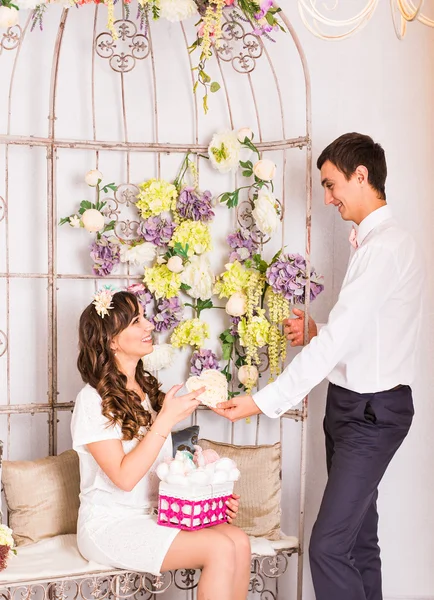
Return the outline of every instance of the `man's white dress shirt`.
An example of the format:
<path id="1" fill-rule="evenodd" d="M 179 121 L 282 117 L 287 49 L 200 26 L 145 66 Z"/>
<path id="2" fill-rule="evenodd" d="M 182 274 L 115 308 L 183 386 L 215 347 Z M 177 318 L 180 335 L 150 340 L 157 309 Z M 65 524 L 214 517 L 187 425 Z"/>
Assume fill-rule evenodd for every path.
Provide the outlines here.
<path id="1" fill-rule="evenodd" d="M 358 247 L 351 259 L 337 302 L 329 315 L 328 323 L 321 328 L 317 336 L 300 352 L 275 381 L 256 393 L 253 398 L 262 412 L 270 417 L 277 417 L 300 402 L 312 389 L 326 377 L 334 384 L 359 393 L 370 393 L 388 390 L 399 384 L 411 384 L 414 378 L 418 335 L 422 319 L 422 297 L 424 278 L 423 262 L 414 240 L 392 217 L 390 209 L 387 205 L 369 214 L 360 224 L 357 235 Z"/>

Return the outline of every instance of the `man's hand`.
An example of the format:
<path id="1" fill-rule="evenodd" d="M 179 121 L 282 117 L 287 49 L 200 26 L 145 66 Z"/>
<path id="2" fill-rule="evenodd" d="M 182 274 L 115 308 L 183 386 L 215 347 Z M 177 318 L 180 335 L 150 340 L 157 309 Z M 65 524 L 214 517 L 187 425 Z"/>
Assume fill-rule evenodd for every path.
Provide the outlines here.
<path id="1" fill-rule="evenodd" d="M 290 341 L 292 347 L 303 345 L 304 332 L 305 314 L 304 312 L 294 307 L 293 312 L 297 317 L 296 319 L 286 319 L 283 321 L 284 327 L 284 334 L 288 341 Z M 317 327 L 315 322 L 309 315 L 308 324 L 309 343 L 317 334 Z"/>
<path id="2" fill-rule="evenodd" d="M 237 396 L 232 399 L 217 405 L 217 408 L 213 408 L 214 412 L 229 419 L 232 422 L 255 415 L 262 413 L 249 394 L 245 396 Z"/>

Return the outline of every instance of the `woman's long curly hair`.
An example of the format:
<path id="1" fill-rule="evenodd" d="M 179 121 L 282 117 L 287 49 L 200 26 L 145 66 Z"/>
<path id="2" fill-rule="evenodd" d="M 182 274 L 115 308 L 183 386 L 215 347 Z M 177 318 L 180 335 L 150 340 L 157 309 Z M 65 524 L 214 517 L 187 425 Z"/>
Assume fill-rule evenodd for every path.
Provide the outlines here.
<path id="1" fill-rule="evenodd" d="M 133 391 L 127 389 L 127 376 L 119 370 L 111 345 L 113 338 L 126 329 L 139 314 L 139 305 L 137 299 L 132 293 L 121 291 L 114 294 L 112 300 L 113 308 L 109 310 L 109 314 L 102 318 L 97 312 L 93 302 L 84 310 L 80 318 L 79 327 L 79 353 L 77 365 L 83 380 L 97 390 L 102 399 L 102 414 L 113 424 L 120 424 L 123 435 L 123 439 L 128 440 L 141 437 L 140 430 L 142 426 L 149 427 L 151 423 L 151 414 L 143 408 L 139 395 Z M 153 408 L 158 412 L 161 408 L 164 395 L 159 390 L 159 384 L 156 378 L 144 371 L 141 360 L 138 361 L 135 378 L 141 389 L 146 393 Z"/>

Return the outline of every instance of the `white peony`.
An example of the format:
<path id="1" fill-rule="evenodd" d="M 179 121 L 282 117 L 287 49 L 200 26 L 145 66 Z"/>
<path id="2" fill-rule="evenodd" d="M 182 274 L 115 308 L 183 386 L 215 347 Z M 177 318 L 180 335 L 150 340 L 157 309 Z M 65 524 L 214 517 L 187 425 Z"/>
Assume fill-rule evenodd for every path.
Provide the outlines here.
<path id="1" fill-rule="evenodd" d="M 276 173 L 276 166 L 274 162 L 268 159 L 264 159 L 258 161 L 253 168 L 254 175 L 260 179 L 265 181 L 269 181 L 273 179 Z"/>
<path id="2" fill-rule="evenodd" d="M 98 185 L 98 181 L 103 179 L 103 175 L 100 171 L 95 169 L 90 171 L 86 173 L 85 178 L 85 180 L 86 184 L 92 187 L 96 187 Z"/>
<path id="3" fill-rule="evenodd" d="M 258 228 L 263 234 L 272 235 L 276 230 L 280 222 L 279 216 L 276 210 L 276 199 L 273 193 L 267 189 L 264 188 L 259 191 L 252 214 Z"/>
<path id="4" fill-rule="evenodd" d="M 184 268 L 182 258 L 179 256 L 171 256 L 167 262 L 167 267 L 170 271 L 174 273 L 178 273 L 182 272 Z"/>
<path id="5" fill-rule="evenodd" d="M 153 347 L 153 352 L 143 357 L 142 360 L 144 370 L 149 371 L 158 371 L 162 369 L 168 368 L 172 364 L 175 352 L 175 350 L 173 346 L 169 344 L 155 344 Z"/>
<path id="6" fill-rule="evenodd" d="M 0 28 L 8 28 L 13 26 L 17 24 L 19 20 L 19 12 L 16 8 L 12 7 L 0 6 Z"/>
<path id="7" fill-rule="evenodd" d="M 234 317 L 241 317 L 246 313 L 247 309 L 247 296 L 242 292 L 236 292 L 231 295 L 226 305 L 225 309 L 227 314 Z"/>
<path id="8" fill-rule="evenodd" d="M 95 209 L 88 209 L 81 215 L 81 220 L 85 229 L 90 232 L 95 232 L 99 231 L 104 228 L 105 223 L 105 219 L 103 214 L 99 211 Z"/>
<path id="9" fill-rule="evenodd" d="M 222 173 L 234 172 L 238 170 L 241 150 L 241 145 L 237 136 L 237 132 L 233 131 L 226 131 L 214 134 L 208 148 L 208 152 L 211 163 L 215 169 Z"/>
<path id="10" fill-rule="evenodd" d="M 122 263 L 128 262 L 140 266 L 147 262 L 153 261 L 156 255 L 156 247 L 153 243 L 149 242 L 145 242 L 131 247 L 126 244 L 121 245 L 120 252 L 120 259 Z"/>
<path id="11" fill-rule="evenodd" d="M 172 22 L 178 22 L 197 14 L 197 6 L 194 0 L 159 0 L 160 17 Z"/>
<path id="12" fill-rule="evenodd" d="M 242 128 L 240 128 L 237 133 L 237 137 L 240 142 L 243 143 L 245 139 L 246 138 L 247 138 L 251 141 L 253 138 L 253 133 L 251 129 L 246 127 Z"/>
<path id="13" fill-rule="evenodd" d="M 190 257 L 190 262 L 186 265 L 181 275 L 181 282 L 191 287 L 187 292 L 192 298 L 205 300 L 210 298 L 212 296 L 215 277 L 212 271 L 208 257 L 205 255 L 195 256 Z"/>
<path id="14" fill-rule="evenodd" d="M 257 367 L 253 365 L 249 366 L 250 365 L 243 365 L 238 371 L 238 379 L 240 383 L 244 385 L 248 384 L 251 386 L 255 385 L 258 379 L 259 373 Z"/>
<path id="15" fill-rule="evenodd" d="M 74 215 L 69 218 L 69 225 L 74 228 L 80 228 L 81 226 L 81 221 L 79 215 Z"/>

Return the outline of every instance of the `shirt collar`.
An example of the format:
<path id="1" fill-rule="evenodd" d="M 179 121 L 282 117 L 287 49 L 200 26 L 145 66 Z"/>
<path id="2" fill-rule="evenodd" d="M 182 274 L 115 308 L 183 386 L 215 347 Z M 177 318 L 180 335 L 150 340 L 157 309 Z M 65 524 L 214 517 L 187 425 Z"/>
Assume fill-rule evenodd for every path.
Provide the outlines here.
<path id="1" fill-rule="evenodd" d="M 369 233 L 375 228 L 383 222 L 393 217 L 390 207 L 386 205 L 377 209 L 371 213 L 364 219 L 363 219 L 358 228 L 357 237 L 357 242 L 359 246 L 361 245 Z"/>

